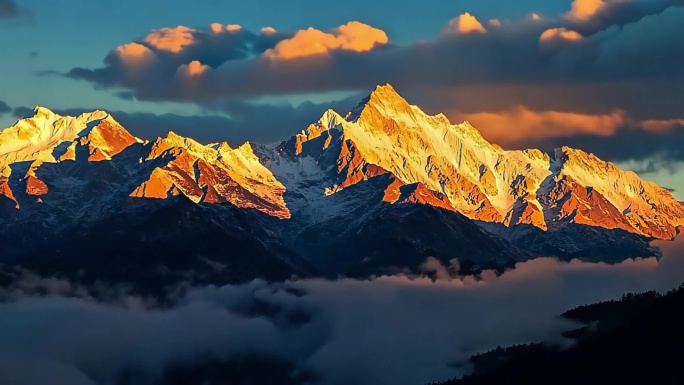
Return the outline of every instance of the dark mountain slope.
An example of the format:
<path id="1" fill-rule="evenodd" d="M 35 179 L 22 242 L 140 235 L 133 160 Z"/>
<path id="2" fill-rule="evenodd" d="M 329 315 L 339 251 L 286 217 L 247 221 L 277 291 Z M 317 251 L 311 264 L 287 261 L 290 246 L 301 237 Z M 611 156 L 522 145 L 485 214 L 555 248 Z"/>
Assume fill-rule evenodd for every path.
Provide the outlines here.
<path id="1" fill-rule="evenodd" d="M 270 280 L 285 280 L 294 275 L 305 276 L 314 273 L 314 268 L 290 248 L 271 230 L 267 215 L 253 210 L 239 209 L 229 204 L 198 205 L 180 196 L 171 203 L 149 201 L 133 210 L 120 213 L 81 230 L 75 229 L 68 238 L 26 252 L 6 262 L 5 266 L 20 266 L 46 276 L 59 275 L 84 282 L 128 283 L 149 293 L 182 282 L 194 285 L 243 283 L 258 278 Z"/>
<path id="2" fill-rule="evenodd" d="M 440 383 L 444 385 L 525 384 L 589 385 L 622 384 L 684 384 L 684 373 L 681 369 L 681 363 L 684 358 L 684 287 L 663 296 L 652 293 L 625 296 L 620 302 L 610 302 L 578 308 L 564 314 L 565 317 L 592 323 L 593 326 L 569 334 L 578 340 L 570 349 L 563 350 L 536 345 L 502 349 L 472 358 L 477 370 L 473 375 Z"/>

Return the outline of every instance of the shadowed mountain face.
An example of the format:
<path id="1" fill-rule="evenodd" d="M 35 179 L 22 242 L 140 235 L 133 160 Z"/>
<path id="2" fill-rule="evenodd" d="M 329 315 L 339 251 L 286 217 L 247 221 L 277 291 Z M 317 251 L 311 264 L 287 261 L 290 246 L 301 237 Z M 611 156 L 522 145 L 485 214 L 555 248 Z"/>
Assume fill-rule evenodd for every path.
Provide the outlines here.
<path id="1" fill-rule="evenodd" d="M 271 281 L 282 281 L 295 276 L 304 277 L 314 275 L 316 270 L 283 242 L 274 232 L 267 216 L 253 209 L 239 209 L 230 205 L 201 206 L 181 197 L 170 204 L 166 202 L 150 202 L 143 205 L 133 201 L 136 210 L 126 210 L 90 225 L 87 229 L 69 229 L 70 237 L 53 241 L 25 252 L 14 252 L 15 257 L 6 261 L 44 276 L 50 276 L 56 272 L 69 279 L 89 284 L 101 281 L 112 283 L 132 283 L 137 290 L 162 296 L 166 287 L 176 286 L 180 283 L 191 285 L 220 285 L 245 283 L 258 277 Z"/>
<path id="2" fill-rule="evenodd" d="M 346 116 L 328 110 L 320 120 L 275 148 L 248 143 L 234 149 L 226 143 L 204 145 L 173 133 L 150 142 L 134 137 L 111 116 L 101 110 L 75 117 L 62 117 L 44 108 L 36 108 L 34 115 L 0 132 L 0 259 L 67 271 L 77 269 L 110 271 L 113 281 L 128 276 L 125 265 L 138 262 L 140 271 L 182 271 L 204 259 L 227 265 L 235 274 L 228 281 L 248 280 L 255 277 L 286 278 L 291 274 L 344 274 L 361 275 L 416 270 L 428 255 L 446 261 L 457 258 L 469 268 L 500 267 L 538 256 L 615 261 L 630 257 L 654 255 L 647 239 L 672 239 L 684 222 L 684 207 L 666 190 L 581 151 L 565 147 L 546 153 L 538 150 L 506 151 L 486 141 L 470 123 L 451 124 L 444 115 L 430 116 L 405 101 L 390 85 L 378 87 Z"/>

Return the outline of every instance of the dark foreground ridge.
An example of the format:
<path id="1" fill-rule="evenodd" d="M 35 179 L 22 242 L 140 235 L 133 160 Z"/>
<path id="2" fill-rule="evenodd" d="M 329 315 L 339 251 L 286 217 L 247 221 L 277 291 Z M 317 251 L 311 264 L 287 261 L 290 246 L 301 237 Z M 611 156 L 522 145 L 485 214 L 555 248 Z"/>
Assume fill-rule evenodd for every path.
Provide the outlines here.
<path id="1" fill-rule="evenodd" d="M 571 332 L 566 336 L 576 340 L 576 344 L 566 350 L 537 344 L 502 348 L 470 358 L 476 372 L 461 379 L 455 379 L 432 385 L 485 385 L 494 384 L 525 385 L 536 384 L 575 385 L 635 384 L 684 384 L 684 373 L 681 369 L 681 363 L 684 358 L 684 311 L 684 286 L 665 295 L 652 292 L 635 295 L 626 295 L 619 301 L 611 301 L 580 307 L 567 312 L 562 316 L 587 324 L 584 328 Z"/>

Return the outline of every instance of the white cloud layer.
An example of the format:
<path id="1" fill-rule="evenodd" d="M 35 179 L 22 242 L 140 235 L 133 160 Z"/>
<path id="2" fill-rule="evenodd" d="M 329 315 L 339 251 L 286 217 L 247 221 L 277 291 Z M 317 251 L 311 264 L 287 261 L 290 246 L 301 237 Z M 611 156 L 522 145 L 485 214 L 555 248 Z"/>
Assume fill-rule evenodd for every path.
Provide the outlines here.
<path id="1" fill-rule="evenodd" d="M 194 289 L 173 308 L 163 310 L 140 306 L 145 301 L 134 301 L 135 306 L 101 304 L 89 299 L 54 297 L 31 298 L 3 293 L 5 297 L 16 301 L 0 306 L 0 382 L 21 385 L 53 383 L 86 384 L 110 384 L 126 368 L 135 367 L 143 380 L 152 382 L 169 363 L 189 362 L 207 354 L 226 359 L 249 353 L 283 358 L 319 375 L 317 383 L 328 385 L 347 384 L 417 384 L 444 379 L 465 372 L 468 368 L 461 366 L 473 353 L 511 344 L 539 341 L 560 341 L 559 333 L 573 326 L 556 316 L 575 306 L 618 297 L 627 291 L 666 290 L 681 284 L 684 268 L 684 238 L 674 243 L 664 243 L 664 259 L 636 259 L 613 265 L 539 259 L 524 263 L 498 277 L 488 271 L 479 276 L 454 277 L 449 268 L 428 261 L 423 268 L 439 273 L 437 282 L 424 277 L 392 276 L 363 281 L 346 279 L 336 281 L 306 280 L 277 284 L 256 281 L 244 286 L 207 287 Z M 34 286 L 44 284 L 61 293 L 65 286 L 53 280 L 42 281 L 30 276 Z M 298 314 L 308 314 L 309 322 L 294 325 L 287 321 Z M 271 309 L 268 316 L 255 314 L 256 305 Z"/>

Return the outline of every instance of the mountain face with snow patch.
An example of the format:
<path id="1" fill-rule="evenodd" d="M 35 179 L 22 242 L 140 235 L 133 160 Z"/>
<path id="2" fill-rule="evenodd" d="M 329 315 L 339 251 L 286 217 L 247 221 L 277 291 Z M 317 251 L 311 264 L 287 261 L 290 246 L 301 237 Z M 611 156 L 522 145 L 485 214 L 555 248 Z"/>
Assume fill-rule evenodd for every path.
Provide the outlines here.
<path id="1" fill-rule="evenodd" d="M 70 255 L 98 253 L 97 242 L 108 243 L 116 251 L 117 234 L 151 253 L 163 249 L 165 253 L 192 254 L 192 258 L 223 258 L 221 248 L 202 251 L 204 243 L 221 244 L 226 236 L 233 248 L 243 259 L 256 252 L 274 258 L 285 273 L 311 272 L 307 259 L 321 270 L 334 274 L 354 272 L 366 273 L 417 268 L 428 255 L 472 261 L 473 266 L 504 265 L 542 255 L 612 259 L 649 255 L 648 238 L 672 239 L 684 223 L 684 206 L 665 189 L 579 150 L 563 147 L 547 153 L 538 150 L 506 151 L 484 139 L 470 123 L 453 124 L 443 115 L 430 116 L 404 100 L 390 85 L 378 87 L 345 117 L 331 110 L 298 134 L 274 148 L 250 143 L 232 149 L 226 142 L 206 145 L 173 133 L 150 142 L 136 138 L 104 111 L 65 118 L 39 106 L 31 116 L 0 132 L 0 254 L 14 258 L 30 258 L 37 253 L 46 258 L 53 248 L 68 250 Z M 186 236 L 194 242 L 174 248 L 154 247 L 172 242 L 163 236 L 164 225 L 175 238 Z M 157 216 L 173 220 L 168 224 L 148 223 L 160 211 L 174 213 Z M 245 263 L 245 271 L 254 270 L 244 278 L 259 276 L 259 267 Z M 206 240 L 192 221 L 208 226 Z M 79 249 L 79 242 L 90 246 Z"/>
<path id="2" fill-rule="evenodd" d="M 486 141 L 470 123 L 451 124 L 444 115 L 429 116 L 415 106 L 409 105 L 390 85 L 379 87 L 365 100 L 344 118 L 330 110 L 315 124 L 282 145 L 270 168 L 286 184 L 292 177 L 281 163 L 294 162 L 302 167 L 315 163 L 320 170 L 312 172 L 326 173 L 329 177 L 322 186 L 326 195 L 333 195 L 350 186 L 384 174 L 390 174 L 393 178 L 383 199 L 389 203 L 403 202 L 407 198 L 399 191 L 406 186 L 415 185 L 409 201 L 424 203 L 458 212 L 476 221 L 502 224 L 506 226 L 529 225 L 545 230 L 554 231 L 569 223 L 581 224 L 609 229 L 619 229 L 653 238 L 669 239 L 677 235 L 677 228 L 684 224 L 684 206 L 665 189 L 641 179 L 632 171 L 624 171 L 585 152 L 565 147 L 546 154 L 538 150 L 506 151 Z M 290 189 L 299 190 L 301 186 L 291 184 Z"/>
<path id="3" fill-rule="evenodd" d="M 42 107 L 37 107 L 33 117 L 21 120 L 16 125 L 0 132 L 0 171 L 3 176 L 0 193 L 20 210 L 25 206 L 28 211 L 37 203 L 45 203 L 45 198 L 56 204 L 65 203 L 71 198 L 65 194 L 93 183 L 112 182 L 112 199 L 128 196 L 141 198 L 160 199 L 181 195 L 196 203 L 204 202 L 211 203 L 229 202 L 239 207 L 255 209 L 280 218 L 289 218 L 290 214 L 282 198 L 284 188 L 259 161 L 248 143 L 232 150 L 227 143 L 204 145 L 171 132 L 165 137 L 149 142 L 134 137 L 107 113 L 98 111 L 75 117 L 62 117 Z M 121 173 L 123 186 L 119 186 L 105 174 L 93 173 L 66 174 L 62 172 L 78 165 L 82 168 L 114 168 Z M 77 203 L 87 207 L 87 200 Z M 105 163 L 110 166 L 95 166 L 99 163 Z M 133 189 L 128 185 L 135 180 Z M 59 197 L 64 200 L 55 200 L 52 196 Z"/>
<path id="4" fill-rule="evenodd" d="M 289 218 L 290 214 L 282 198 L 284 188 L 259 161 L 248 144 L 232 149 L 225 143 L 203 145 L 173 133 L 151 142 L 135 138 L 107 113 L 99 111 L 75 117 L 63 117 L 39 106 L 34 115 L 0 132 L 0 259 L 40 270 L 50 265 L 59 272 L 74 273 L 88 266 L 94 280 L 106 276 L 123 278 L 136 276 L 142 282 L 150 279 L 149 273 L 158 278 L 176 277 L 178 281 L 187 280 L 188 268 L 205 278 L 217 275 L 211 266 L 225 266 L 231 273 L 222 272 L 220 283 L 245 281 L 260 276 L 283 279 L 293 274 L 308 274 L 312 269 L 269 228 L 268 218 Z M 216 204 L 214 209 L 206 210 L 203 205 Z M 45 274 L 56 273 L 48 269 Z"/>

